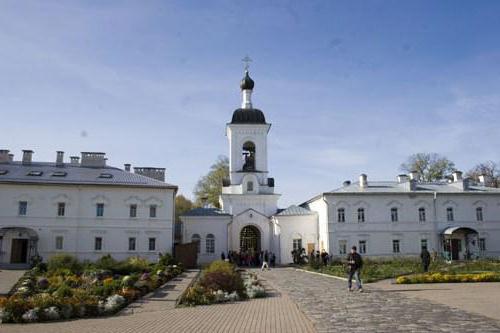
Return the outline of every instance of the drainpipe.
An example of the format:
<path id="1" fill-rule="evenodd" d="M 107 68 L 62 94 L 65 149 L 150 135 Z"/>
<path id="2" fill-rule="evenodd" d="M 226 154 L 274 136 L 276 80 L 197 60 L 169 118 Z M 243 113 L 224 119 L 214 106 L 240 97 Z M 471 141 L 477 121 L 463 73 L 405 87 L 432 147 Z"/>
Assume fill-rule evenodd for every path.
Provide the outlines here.
<path id="1" fill-rule="evenodd" d="M 444 244 L 441 244 L 441 238 L 438 230 L 437 211 L 437 193 L 435 190 L 433 193 L 433 210 L 434 238 L 434 243 L 436 247 L 436 249 L 435 249 L 438 254 L 443 252 L 443 248 Z"/>

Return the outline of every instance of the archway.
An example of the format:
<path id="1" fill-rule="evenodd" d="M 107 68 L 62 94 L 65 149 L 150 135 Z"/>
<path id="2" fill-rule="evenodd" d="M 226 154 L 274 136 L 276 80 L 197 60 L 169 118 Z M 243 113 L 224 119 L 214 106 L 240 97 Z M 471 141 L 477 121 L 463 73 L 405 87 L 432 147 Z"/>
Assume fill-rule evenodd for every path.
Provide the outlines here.
<path id="1" fill-rule="evenodd" d="M 261 234 L 258 228 L 251 225 L 243 227 L 240 233 L 240 252 L 242 253 L 246 252 L 247 253 L 259 253 L 261 250 Z"/>
<path id="2" fill-rule="evenodd" d="M 22 264 L 27 265 L 32 261 L 34 257 L 38 255 L 37 247 L 38 239 L 38 234 L 33 229 L 21 227 L 6 227 L 4 228 L 0 228 L 0 264 Z"/>
<path id="3" fill-rule="evenodd" d="M 478 247 L 478 231 L 469 227 L 456 226 L 452 227 L 447 227 L 442 233 L 443 256 L 450 261 L 454 260 L 471 259 L 478 257 L 479 248 Z"/>
<path id="4" fill-rule="evenodd" d="M 242 148 L 242 155 L 244 160 L 243 171 L 255 171 L 255 153 L 256 149 L 254 143 L 250 141 L 246 141 L 248 142 L 245 142 Z"/>

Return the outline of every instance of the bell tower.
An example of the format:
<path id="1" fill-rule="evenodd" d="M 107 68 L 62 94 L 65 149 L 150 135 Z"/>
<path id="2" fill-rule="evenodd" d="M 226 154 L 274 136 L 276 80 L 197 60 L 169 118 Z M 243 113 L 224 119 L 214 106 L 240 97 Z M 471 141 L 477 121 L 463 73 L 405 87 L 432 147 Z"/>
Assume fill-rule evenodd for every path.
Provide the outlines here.
<path id="1" fill-rule="evenodd" d="M 230 178 L 224 182 L 222 191 L 221 200 L 222 207 L 225 211 L 234 215 L 249 208 L 253 208 L 265 215 L 270 216 L 276 212 L 279 195 L 274 194 L 274 178 L 269 178 L 268 163 L 267 138 L 271 125 L 267 123 L 263 111 L 253 107 L 252 96 L 255 84 L 249 73 L 247 64 L 244 76 L 240 83 L 240 88 L 242 96 L 242 106 L 234 111 L 231 122 L 226 125 L 226 135 L 229 141 L 230 165 L 229 164 Z"/>

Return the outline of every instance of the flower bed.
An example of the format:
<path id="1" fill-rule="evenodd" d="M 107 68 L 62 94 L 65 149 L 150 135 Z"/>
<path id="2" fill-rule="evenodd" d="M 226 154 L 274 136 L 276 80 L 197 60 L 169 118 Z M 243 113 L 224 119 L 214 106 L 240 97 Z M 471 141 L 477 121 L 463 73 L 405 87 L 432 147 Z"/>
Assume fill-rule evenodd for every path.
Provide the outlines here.
<path id="1" fill-rule="evenodd" d="M 233 264 L 222 261 L 215 261 L 203 270 L 199 278 L 192 287 L 188 288 L 182 299 L 181 304 L 189 306 L 204 305 L 243 300 L 249 298 L 257 298 L 266 296 L 265 289 L 260 283 L 255 274 L 250 274 L 240 273 Z"/>
<path id="2" fill-rule="evenodd" d="M 138 257 L 133 257 L 123 261 L 117 261 L 108 255 L 103 257 L 94 263 L 80 263 L 74 257 L 67 255 L 52 256 L 47 265 L 41 264 L 27 272 L 15 285 L 7 298 L 0 298 L 0 318 L 2 323 L 25 323 L 110 315 L 115 313 L 138 298 L 157 288 L 182 272 L 182 268 L 174 263 L 172 257 L 167 254 L 160 258 L 159 262 L 154 264 Z"/>
<path id="3" fill-rule="evenodd" d="M 432 273 L 418 274 L 405 276 L 401 276 L 395 279 L 397 284 L 405 284 L 428 283 L 455 283 L 478 282 L 500 282 L 500 273 L 494 272 L 484 272 L 480 273 L 455 274 L 439 273 Z"/>

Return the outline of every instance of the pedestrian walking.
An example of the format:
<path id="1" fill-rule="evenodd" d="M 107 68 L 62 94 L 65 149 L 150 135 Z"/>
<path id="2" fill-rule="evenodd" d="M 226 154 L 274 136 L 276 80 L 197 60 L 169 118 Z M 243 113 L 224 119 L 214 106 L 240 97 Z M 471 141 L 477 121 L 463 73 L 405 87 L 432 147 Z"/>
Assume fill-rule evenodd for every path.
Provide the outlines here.
<path id="1" fill-rule="evenodd" d="M 347 258 L 347 262 L 349 267 L 348 282 L 348 290 L 353 292 L 352 285 L 352 280 L 354 276 L 357 286 L 359 292 L 363 291 L 360 275 L 362 266 L 363 266 L 363 261 L 361 255 L 357 251 L 356 246 L 352 246 L 351 251 Z"/>
<path id="2" fill-rule="evenodd" d="M 270 270 L 268 262 L 269 262 L 269 254 L 266 250 L 263 256 L 263 262 L 261 270 L 264 271 L 264 269 Z"/>
<path id="3" fill-rule="evenodd" d="M 428 250 L 424 247 L 423 247 L 420 255 L 422 263 L 423 270 L 424 272 L 428 272 L 429 267 L 431 259 L 431 256 Z"/>
<path id="4" fill-rule="evenodd" d="M 271 255 L 271 260 L 270 258 L 271 263 L 271 267 L 273 267 L 274 269 L 276 261 L 276 256 L 273 252 Z"/>

